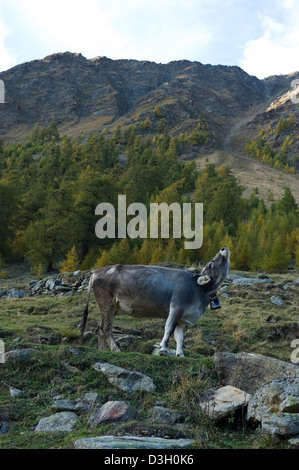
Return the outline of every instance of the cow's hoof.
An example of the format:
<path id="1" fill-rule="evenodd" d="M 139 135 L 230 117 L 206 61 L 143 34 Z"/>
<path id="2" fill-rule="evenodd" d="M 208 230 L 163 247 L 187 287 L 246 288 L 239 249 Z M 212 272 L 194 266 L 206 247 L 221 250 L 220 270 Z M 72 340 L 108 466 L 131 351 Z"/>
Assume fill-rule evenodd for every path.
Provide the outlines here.
<path id="1" fill-rule="evenodd" d="M 167 350 L 163 349 L 164 350 L 160 349 L 159 351 L 159 355 L 162 356 L 167 356 L 168 354 Z"/>

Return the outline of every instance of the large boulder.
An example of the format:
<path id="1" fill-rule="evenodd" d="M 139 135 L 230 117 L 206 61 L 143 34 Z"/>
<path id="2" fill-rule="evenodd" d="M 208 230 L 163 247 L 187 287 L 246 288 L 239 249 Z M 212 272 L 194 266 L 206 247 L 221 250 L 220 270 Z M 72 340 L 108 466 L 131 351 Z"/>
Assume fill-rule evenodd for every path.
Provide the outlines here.
<path id="1" fill-rule="evenodd" d="M 286 378 L 284 379 L 276 380 L 266 384 L 259 389 L 253 396 L 249 403 L 246 416 L 246 419 L 251 421 L 262 422 L 263 416 L 275 413 L 279 414 L 282 413 L 299 413 L 299 378 Z"/>
<path id="2" fill-rule="evenodd" d="M 150 392 L 155 390 L 155 386 L 153 382 L 152 378 L 134 370 L 130 371 L 123 368 L 112 365 L 108 363 L 97 363 L 92 366 L 95 370 L 102 372 L 102 373 L 107 376 L 109 382 L 120 389 L 129 393 L 132 393 L 136 391 L 146 391 Z"/>
<path id="3" fill-rule="evenodd" d="M 222 385 L 231 385 L 252 394 L 256 392 L 261 387 L 266 383 L 278 379 L 290 377 L 299 377 L 299 368 L 297 364 L 290 363 L 273 358 L 258 354 L 248 353 L 243 352 L 236 354 L 225 352 L 216 352 L 214 356 L 215 369 L 219 372 Z"/>

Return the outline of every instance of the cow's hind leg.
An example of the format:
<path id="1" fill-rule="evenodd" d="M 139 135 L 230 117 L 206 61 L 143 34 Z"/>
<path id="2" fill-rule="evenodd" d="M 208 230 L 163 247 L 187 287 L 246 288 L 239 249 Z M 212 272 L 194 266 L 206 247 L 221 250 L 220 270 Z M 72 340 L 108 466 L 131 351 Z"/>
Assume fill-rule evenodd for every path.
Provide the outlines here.
<path id="1" fill-rule="evenodd" d="M 107 342 L 111 351 L 115 351 L 119 352 L 120 350 L 115 341 L 113 335 L 113 324 L 114 318 L 116 311 L 116 302 L 110 299 L 104 302 L 104 298 L 100 306 L 101 315 L 101 319 L 99 324 L 98 341 L 98 348 L 104 350 Z"/>
<path id="2" fill-rule="evenodd" d="M 174 331 L 174 335 L 176 342 L 176 356 L 183 357 L 184 357 L 183 348 L 184 330 L 185 329 L 183 325 L 178 324 Z"/>
<path id="3" fill-rule="evenodd" d="M 101 318 L 99 323 L 98 334 L 98 349 L 101 350 L 105 350 L 107 345 L 106 337 L 104 333 L 103 326 L 102 318 Z"/>
<path id="4" fill-rule="evenodd" d="M 180 309 L 170 309 L 170 312 L 167 321 L 166 320 L 164 335 L 160 345 L 159 355 L 166 355 L 168 354 L 167 349 L 168 342 L 170 337 L 174 332 L 181 317 L 183 313 L 184 312 Z"/>

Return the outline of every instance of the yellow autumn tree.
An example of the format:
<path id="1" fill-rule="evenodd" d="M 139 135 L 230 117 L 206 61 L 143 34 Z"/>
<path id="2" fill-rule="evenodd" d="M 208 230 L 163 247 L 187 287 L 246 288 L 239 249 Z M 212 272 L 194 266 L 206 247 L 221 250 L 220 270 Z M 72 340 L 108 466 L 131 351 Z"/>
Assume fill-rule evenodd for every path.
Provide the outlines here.
<path id="1" fill-rule="evenodd" d="M 61 262 L 60 265 L 60 272 L 72 272 L 76 271 L 79 267 L 80 263 L 78 255 L 75 247 L 74 245 L 70 251 L 69 251 L 65 260 L 66 261 Z"/>

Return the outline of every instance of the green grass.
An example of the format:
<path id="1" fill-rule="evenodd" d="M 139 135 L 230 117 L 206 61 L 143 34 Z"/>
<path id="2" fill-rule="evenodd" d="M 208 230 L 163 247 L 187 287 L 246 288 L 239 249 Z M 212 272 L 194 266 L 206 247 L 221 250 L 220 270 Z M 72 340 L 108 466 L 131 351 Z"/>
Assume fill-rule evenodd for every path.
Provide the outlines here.
<path id="1" fill-rule="evenodd" d="M 115 324 L 121 332 L 131 334 L 132 342 L 119 353 L 98 350 L 96 334 L 91 335 L 81 347 L 78 343 L 79 328 L 85 303 L 86 293 L 78 293 L 70 297 L 54 297 L 43 295 L 21 299 L 0 299 L 0 337 L 4 340 L 6 350 L 28 347 L 35 348 L 31 362 L 16 364 L 8 363 L 0 364 L 0 421 L 10 421 L 9 432 L 0 436 L 0 448 L 71 448 L 77 438 L 119 432 L 124 434 L 155 435 L 173 437 L 193 437 L 196 441 L 195 448 L 274 448 L 279 445 L 248 428 L 240 418 L 219 426 L 202 414 L 198 405 L 202 395 L 206 390 L 220 386 L 218 376 L 214 368 L 213 355 L 215 351 L 254 352 L 290 361 L 291 341 L 299 337 L 298 324 L 298 287 L 285 281 L 295 279 L 297 275 L 272 275 L 275 284 L 244 286 L 235 287 L 230 282 L 228 292 L 230 299 L 221 298 L 222 309 L 214 311 L 208 310 L 196 326 L 187 330 L 184 344 L 185 358 L 150 356 L 154 344 L 162 339 L 164 322 L 148 319 L 141 321 L 121 314 L 116 317 Z M 119 424 L 103 424 L 94 430 L 88 426 L 89 415 L 81 415 L 73 433 L 35 433 L 34 429 L 40 419 L 53 413 L 51 405 L 58 394 L 70 399 L 82 398 L 86 392 L 96 392 L 100 394 L 102 404 L 111 399 L 129 401 L 138 411 L 135 422 Z M 136 392 L 130 395 L 112 386 L 104 375 L 94 370 L 91 366 L 97 362 L 107 362 L 129 369 L 135 369 L 152 377 L 156 386 L 155 393 Z M 186 420 L 184 426 L 156 425 L 151 420 L 151 411 L 158 401 L 185 414 Z M 100 315 L 93 296 L 86 331 L 95 329 Z M 11 398 L 7 385 L 23 390 L 27 395 L 22 398 Z M 269 301 L 272 294 L 284 299 L 284 306 L 279 308 Z M 81 371 L 76 374 L 65 368 L 65 362 Z M 3 279 L 0 288 L 5 288 L 11 280 Z M 276 323 L 270 323 L 266 320 L 272 315 L 277 319 Z M 72 347 L 80 348 L 78 356 L 72 352 Z M 175 347 L 173 338 L 168 346 Z"/>

